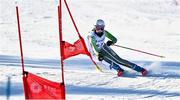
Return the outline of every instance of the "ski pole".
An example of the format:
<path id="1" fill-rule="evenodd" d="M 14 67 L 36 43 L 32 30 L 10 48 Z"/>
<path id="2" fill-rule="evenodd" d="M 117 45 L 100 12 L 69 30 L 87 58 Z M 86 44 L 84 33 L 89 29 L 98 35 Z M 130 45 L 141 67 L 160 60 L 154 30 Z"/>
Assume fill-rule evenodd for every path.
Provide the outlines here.
<path id="1" fill-rule="evenodd" d="M 119 45 L 112 45 L 114 46 L 121 47 L 122 48 L 131 50 L 143 53 L 154 56 L 162 58 L 165 58 L 165 56 L 158 55 L 156 54 L 150 53 L 143 51 L 131 48 Z"/>

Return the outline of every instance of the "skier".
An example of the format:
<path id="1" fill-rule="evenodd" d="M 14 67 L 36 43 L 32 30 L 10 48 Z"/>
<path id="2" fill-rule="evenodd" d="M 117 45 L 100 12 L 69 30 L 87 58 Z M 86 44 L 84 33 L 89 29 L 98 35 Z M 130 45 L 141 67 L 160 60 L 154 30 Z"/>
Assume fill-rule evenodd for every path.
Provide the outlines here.
<path id="1" fill-rule="evenodd" d="M 122 76 L 124 71 L 119 65 L 123 65 L 132 69 L 136 71 L 141 73 L 143 77 L 144 76 L 147 74 L 147 70 L 133 63 L 123 59 L 118 56 L 110 47 L 112 45 L 116 43 L 117 41 L 117 40 L 111 33 L 106 30 L 104 30 L 105 26 L 105 22 L 101 19 L 98 19 L 96 22 L 95 27 L 90 33 L 91 44 L 93 49 L 97 54 L 98 55 L 98 59 L 99 61 L 103 61 L 103 60 L 110 64 L 110 69 L 112 69 L 112 68 L 116 70 L 117 71 L 117 75 L 118 77 Z M 109 40 L 105 43 L 105 38 L 106 36 Z"/>

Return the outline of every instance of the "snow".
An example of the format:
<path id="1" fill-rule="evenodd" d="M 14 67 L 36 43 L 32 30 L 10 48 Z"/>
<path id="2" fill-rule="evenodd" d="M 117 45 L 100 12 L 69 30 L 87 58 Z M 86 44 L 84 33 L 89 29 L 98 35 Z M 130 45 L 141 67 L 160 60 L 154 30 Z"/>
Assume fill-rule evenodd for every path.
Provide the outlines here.
<path id="1" fill-rule="evenodd" d="M 81 35 L 85 38 L 91 30 L 97 19 L 100 18 L 104 19 L 106 24 L 106 29 L 115 35 L 118 39 L 117 44 L 165 56 L 167 58 L 159 58 L 136 52 L 116 47 L 111 47 L 123 58 L 129 60 L 148 69 L 149 73 L 148 77 L 143 77 L 138 73 L 122 66 L 127 72 L 123 77 L 117 78 L 115 70 L 109 70 L 108 65 L 107 67 L 103 67 L 104 73 L 97 72 L 87 56 L 81 55 L 71 58 L 65 61 L 65 81 L 67 94 L 66 99 L 91 100 L 99 99 L 112 100 L 131 99 L 136 100 L 143 99 L 159 99 L 176 100 L 180 99 L 180 27 L 180 4 L 178 4 L 179 0 L 67 0 L 69 6 Z M 18 100 L 23 100 L 24 96 L 23 92 L 22 81 L 19 46 L 15 7 L 18 5 L 19 7 L 23 44 L 23 48 L 25 59 L 25 70 L 30 71 L 38 75 L 53 81 L 60 82 L 61 80 L 59 60 L 60 59 L 59 48 L 57 13 L 58 0 L 0 0 L 0 79 L 0 100 L 4 100 L 8 99 L 13 100 L 18 98 Z M 78 39 L 78 37 L 64 5 L 63 6 L 63 39 L 71 43 L 72 43 Z M 9 94 L 6 92 L 10 90 Z"/>

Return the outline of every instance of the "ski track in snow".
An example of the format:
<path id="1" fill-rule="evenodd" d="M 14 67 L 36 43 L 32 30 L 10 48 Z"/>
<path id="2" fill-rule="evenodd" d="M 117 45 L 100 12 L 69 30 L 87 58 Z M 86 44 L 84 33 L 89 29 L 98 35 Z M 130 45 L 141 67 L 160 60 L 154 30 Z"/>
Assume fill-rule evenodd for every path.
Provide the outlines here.
<path id="1" fill-rule="evenodd" d="M 162 70 L 151 71 L 147 77 L 143 77 L 138 73 L 131 70 L 128 70 L 123 77 L 118 78 L 113 70 L 105 69 L 103 70 L 106 72 L 102 73 L 96 72 L 92 64 L 89 59 L 81 59 L 73 58 L 75 59 L 70 59 L 65 62 L 65 76 L 66 86 L 67 98 L 71 98 L 73 96 L 78 97 L 82 99 L 97 99 L 104 98 L 103 95 L 107 98 L 124 99 L 130 99 L 134 98 L 137 99 L 160 98 L 166 98 L 164 97 L 173 98 L 180 98 L 180 93 L 179 91 L 180 87 L 180 75 L 179 68 L 180 62 L 160 62 L 154 65 L 159 65 L 157 69 L 164 69 Z M 9 88 L 7 88 L 8 77 L 9 77 L 9 82 L 11 83 L 10 87 L 10 99 L 19 96 L 23 100 L 23 89 L 22 84 L 21 75 L 21 66 L 19 57 L 15 56 L 5 55 L 0 55 L 0 80 L 7 80 L 7 81 L 0 82 L 0 98 L 7 97 L 7 92 L 6 92 Z M 58 59 L 35 59 L 25 58 L 25 70 L 31 70 L 32 72 L 45 78 L 47 78 L 53 81 L 60 81 L 60 65 Z M 157 62 L 149 61 L 133 61 L 138 64 L 142 64 L 148 66 L 154 66 L 153 64 Z M 173 69 L 169 73 L 169 69 Z M 85 97 L 81 96 L 79 95 L 85 95 Z M 5 68 L 7 70 L 2 70 Z M 57 68 L 59 71 L 58 73 Z M 88 80 L 91 79 L 91 81 Z"/>

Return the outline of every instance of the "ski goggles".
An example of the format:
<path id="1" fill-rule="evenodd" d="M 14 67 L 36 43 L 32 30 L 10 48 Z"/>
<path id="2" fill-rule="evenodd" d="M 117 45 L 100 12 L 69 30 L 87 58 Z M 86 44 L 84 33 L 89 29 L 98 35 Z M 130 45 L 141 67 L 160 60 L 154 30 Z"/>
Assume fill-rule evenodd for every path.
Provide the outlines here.
<path id="1" fill-rule="evenodd" d="M 104 25 L 96 25 L 95 28 L 97 30 L 104 30 Z"/>

